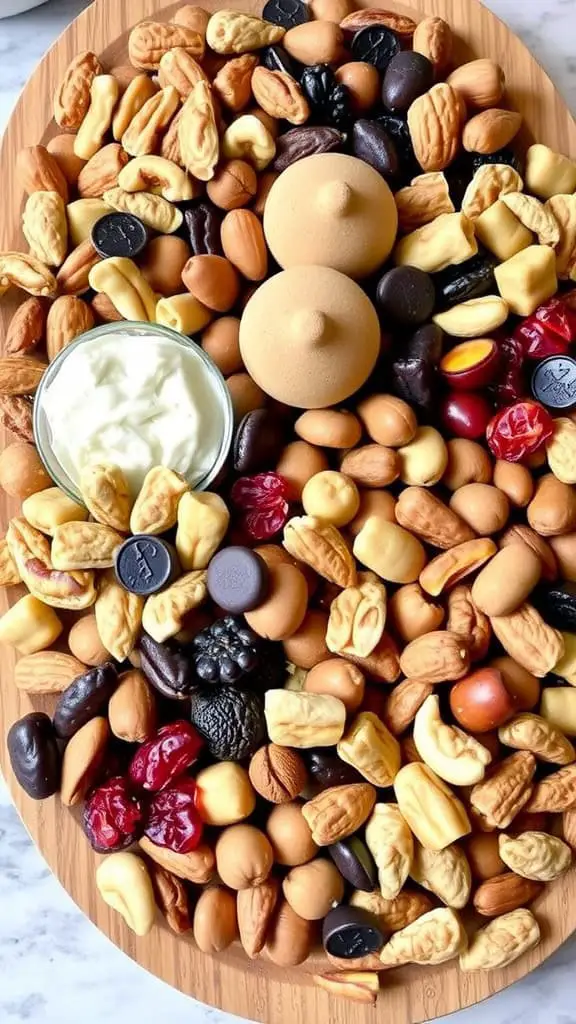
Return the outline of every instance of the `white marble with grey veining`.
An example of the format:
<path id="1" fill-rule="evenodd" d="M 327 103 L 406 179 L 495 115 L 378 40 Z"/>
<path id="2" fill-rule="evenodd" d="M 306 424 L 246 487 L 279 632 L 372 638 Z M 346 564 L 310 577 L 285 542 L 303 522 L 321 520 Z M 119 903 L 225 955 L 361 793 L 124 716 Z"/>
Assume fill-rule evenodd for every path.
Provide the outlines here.
<path id="1" fill-rule="evenodd" d="M 0 779 L 0 1024 L 79 1024 L 123 1024 L 127 1019 L 149 1024 L 165 1021 L 174 1024 L 231 1024 L 238 1019 L 205 1006 L 169 988 L 125 957 L 83 916 L 51 874 L 31 842 L 12 805 L 5 786 Z M 525 1020 L 533 1024 L 576 1024 L 573 962 L 576 957 L 576 939 L 569 942 L 543 966 L 505 992 L 480 1005 L 450 1017 L 451 1024 L 514 1024 Z M 525 41 L 556 83 L 572 110 L 576 110 L 576 0 L 486 0 L 487 4 Z M 26 79 L 47 48 L 74 17 L 87 5 L 88 0 L 52 0 L 27 14 L 0 21 L 0 129 L 4 125 Z"/>

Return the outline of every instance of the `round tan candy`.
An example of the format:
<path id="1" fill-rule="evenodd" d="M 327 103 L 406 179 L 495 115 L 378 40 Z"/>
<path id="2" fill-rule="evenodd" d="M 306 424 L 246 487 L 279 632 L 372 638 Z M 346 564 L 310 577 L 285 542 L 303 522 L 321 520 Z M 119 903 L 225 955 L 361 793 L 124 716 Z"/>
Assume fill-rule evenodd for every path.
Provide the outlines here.
<path id="1" fill-rule="evenodd" d="M 274 183 L 267 198 L 264 214 L 264 228 L 267 244 L 278 263 L 285 268 L 303 265 L 315 265 L 331 267 L 353 278 L 362 278 L 372 273 L 387 259 L 394 245 L 398 225 L 397 212 L 392 193 L 383 178 L 370 166 L 357 158 L 343 154 L 328 153 L 314 155 L 296 162 L 286 169 Z"/>
<path id="2" fill-rule="evenodd" d="M 248 302 L 242 316 L 240 328 L 240 351 L 248 373 L 262 390 L 282 403 L 304 409 L 324 408 L 339 403 L 359 389 L 373 369 L 380 350 L 380 325 L 373 304 L 354 281 L 329 267 L 299 266 L 277 274 L 263 283 Z"/>

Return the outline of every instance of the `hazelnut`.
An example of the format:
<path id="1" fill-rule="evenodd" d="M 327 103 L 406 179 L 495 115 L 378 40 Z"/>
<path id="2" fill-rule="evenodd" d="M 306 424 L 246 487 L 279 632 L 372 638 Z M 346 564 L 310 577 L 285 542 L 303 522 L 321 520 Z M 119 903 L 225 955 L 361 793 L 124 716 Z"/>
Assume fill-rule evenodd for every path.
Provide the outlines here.
<path id="1" fill-rule="evenodd" d="M 494 486 L 483 483 L 473 482 L 460 487 L 452 496 L 449 504 L 451 509 L 455 512 L 480 536 L 485 537 L 500 531 L 505 526 L 510 514 L 510 503 L 505 493 Z"/>
<path id="2" fill-rule="evenodd" d="M 183 289 L 181 276 L 184 267 L 191 255 L 190 247 L 187 242 L 175 235 L 160 235 L 149 242 L 140 263 L 140 268 L 143 275 L 153 290 L 163 296 L 168 297 L 181 293 Z"/>
<path id="3" fill-rule="evenodd" d="M 359 490 L 360 504 L 358 512 L 354 518 L 348 525 L 349 532 L 355 537 L 360 533 L 369 518 L 373 516 L 392 523 L 396 522 L 395 512 L 396 500 L 394 496 L 385 490 Z"/>
<path id="4" fill-rule="evenodd" d="M 236 423 L 240 422 L 247 413 L 263 407 L 266 402 L 266 395 L 246 372 L 238 372 L 228 377 L 226 383 L 231 396 L 234 412 L 234 418 Z"/>
<path id="5" fill-rule="evenodd" d="M 389 619 L 399 637 L 407 643 L 427 633 L 441 628 L 445 615 L 444 609 L 440 606 L 435 604 L 424 592 L 419 583 L 412 583 L 399 588 L 392 596 L 389 601 L 388 610 Z"/>
<path id="6" fill-rule="evenodd" d="M 335 71 L 336 80 L 347 87 L 349 91 L 351 104 L 355 112 L 360 112 L 368 110 L 373 107 L 379 97 L 381 83 L 377 68 L 368 62 L 354 61 L 342 65 Z"/>
<path id="7" fill-rule="evenodd" d="M 219 953 L 228 948 L 238 935 L 238 930 L 236 906 L 236 898 L 232 893 L 220 886 L 214 886 L 204 890 L 201 894 L 195 907 L 193 923 L 194 939 L 199 949 L 205 953 Z"/>
<path id="8" fill-rule="evenodd" d="M 212 179 L 207 184 L 207 192 L 210 199 L 216 206 L 227 211 L 246 206 L 256 194 L 257 188 L 257 175 L 251 165 L 242 160 L 233 159 L 221 165 Z"/>
<path id="9" fill-rule="evenodd" d="M 328 616 L 326 612 L 318 609 L 312 609 L 307 612 L 301 625 L 292 636 L 284 641 L 284 649 L 287 659 L 299 668 L 311 669 L 331 656 L 326 644 L 326 636 L 328 624 Z"/>
<path id="10" fill-rule="evenodd" d="M 53 486 L 53 482 L 46 472 L 42 462 L 34 445 L 26 442 L 15 442 L 6 446 L 0 455 L 0 486 L 10 497 L 24 499 L 37 492 Z"/>
<path id="11" fill-rule="evenodd" d="M 110 655 L 107 649 L 103 645 L 98 632 L 95 615 L 87 615 L 74 622 L 68 637 L 68 645 L 71 652 L 78 660 L 89 666 L 98 666 L 110 660 Z"/>
<path id="12" fill-rule="evenodd" d="M 532 709 L 539 703 L 541 688 L 539 680 L 522 666 L 509 656 L 503 656 L 492 659 L 489 663 L 490 667 L 500 672 L 505 686 L 513 700 L 518 711 L 527 711 Z"/>
<path id="13" fill-rule="evenodd" d="M 294 911 L 306 920 L 319 920 L 325 917 L 334 904 L 341 902 L 344 894 L 344 881 L 335 865 L 330 861 L 323 858 L 318 858 L 308 863 L 292 868 L 284 880 L 282 885 L 284 896 Z"/>
<path id="14" fill-rule="evenodd" d="M 474 878 L 478 881 L 484 881 L 506 872 L 506 867 L 499 854 L 499 841 L 497 833 L 481 833 L 471 836 L 465 843 L 465 850 Z"/>
<path id="15" fill-rule="evenodd" d="M 238 373 L 244 369 L 239 344 L 239 335 L 240 319 L 230 316 L 225 316 L 216 320 L 206 327 L 202 334 L 201 343 L 203 349 L 213 360 L 224 376 Z"/>
<path id="16" fill-rule="evenodd" d="M 305 485 L 316 475 L 328 470 L 328 461 L 324 451 L 304 441 L 296 441 L 286 446 L 276 466 L 276 472 L 289 482 L 294 500 L 300 501 Z"/>
<path id="17" fill-rule="evenodd" d="M 302 804 L 294 802 L 275 806 L 267 819 L 266 831 L 273 848 L 274 858 L 278 864 L 291 867 L 303 864 L 312 859 L 318 851 L 318 847 L 312 838 L 311 830 L 302 813 Z"/>
<path id="18" fill-rule="evenodd" d="M 338 698 L 344 703 L 348 712 L 356 710 L 363 701 L 365 690 L 365 678 L 359 667 L 341 658 L 330 658 L 317 665 L 308 673 L 304 685 L 304 691 L 313 693 L 328 694 Z"/>
<path id="19" fill-rule="evenodd" d="M 233 889 L 238 890 L 257 885 L 266 880 L 272 868 L 274 857 L 272 845 L 266 835 L 254 826 L 242 824 L 228 826 L 220 835 L 215 846 L 216 865 L 219 876 L 226 885 Z"/>
<path id="20" fill-rule="evenodd" d="M 289 802 L 302 791 L 307 781 L 307 773 L 305 765 L 299 754 L 290 748 L 279 746 L 275 744 L 268 744 L 257 751 L 250 762 L 249 771 L 250 780 L 254 788 L 264 799 L 274 804 L 281 804 Z"/>
<path id="21" fill-rule="evenodd" d="M 303 919 L 295 912 L 287 901 L 283 900 L 278 907 L 273 918 L 267 940 L 265 949 L 272 962 L 282 967 L 296 966 L 305 961 L 310 953 L 313 939 L 313 927 L 312 923 Z"/>
<path id="22" fill-rule="evenodd" d="M 357 408 L 358 414 L 370 438 L 377 443 L 389 447 L 399 447 L 409 444 L 414 437 L 418 428 L 417 420 L 413 409 L 404 401 L 391 395 L 380 394 L 370 396 L 362 401 Z"/>
<path id="23" fill-rule="evenodd" d="M 196 780 L 196 805 L 202 819 L 208 825 L 221 826 L 234 824 L 246 818 L 254 811 L 256 796 L 246 770 L 234 762 L 223 761 L 209 766 L 198 773 Z"/>

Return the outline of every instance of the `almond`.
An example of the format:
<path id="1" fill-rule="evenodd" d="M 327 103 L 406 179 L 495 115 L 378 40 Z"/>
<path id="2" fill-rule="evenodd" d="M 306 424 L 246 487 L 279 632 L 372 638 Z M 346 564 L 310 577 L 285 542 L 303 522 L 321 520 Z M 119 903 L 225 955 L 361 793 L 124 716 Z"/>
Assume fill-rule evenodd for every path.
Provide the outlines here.
<path id="1" fill-rule="evenodd" d="M 30 395 L 35 393 L 45 371 L 46 364 L 30 356 L 20 355 L 8 355 L 0 359 L 0 395 Z"/>
<path id="2" fill-rule="evenodd" d="M 38 191 L 57 192 L 66 204 L 68 200 L 68 183 L 57 161 L 44 146 L 37 145 L 24 148 L 19 153 L 16 164 L 16 173 L 18 181 L 28 195 Z"/>
<path id="3" fill-rule="evenodd" d="M 80 295 L 89 290 L 89 283 L 88 278 L 90 271 L 101 259 L 100 255 L 95 250 L 90 239 L 86 239 L 71 252 L 60 268 L 56 278 L 60 291 L 67 295 Z"/>
<path id="4" fill-rule="evenodd" d="M 81 299 L 71 295 L 64 295 L 56 299 L 50 309 L 47 320 L 46 341 L 48 356 L 51 362 L 62 349 L 63 349 L 80 334 L 94 327 L 94 318 L 91 308 Z"/>
<path id="5" fill-rule="evenodd" d="M 344 32 L 354 34 L 361 29 L 374 25 L 381 25 L 393 31 L 396 35 L 406 38 L 410 38 L 416 30 L 416 22 L 408 16 L 385 10 L 369 8 L 353 11 L 345 16 L 339 25 Z"/>
<path id="6" fill-rule="evenodd" d="M 25 353 L 38 346 L 43 339 L 46 325 L 47 307 L 41 299 L 34 297 L 30 297 L 17 308 L 9 324 L 5 337 L 4 352 L 8 354 Z"/>
<path id="7" fill-rule="evenodd" d="M 56 651 L 43 651 L 22 657 L 16 664 L 14 678 L 17 689 L 33 694 L 61 693 L 79 676 L 85 672 L 85 665 L 76 658 L 70 655 Z"/>
<path id="8" fill-rule="evenodd" d="M 188 893 L 184 884 L 180 879 L 154 862 L 151 862 L 147 865 L 152 882 L 156 902 L 165 918 L 169 928 L 177 934 L 182 934 L 191 929 L 190 911 Z"/>
<path id="9" fill-rule="evenodd" d="M 392 449 L 376 444 L 369 444 L 349 452 L 344 457 L 341 464 L 341 471 L 359 486 L 367 488 L 377 488 L 386 487 L 398 478 L 400 471 L 400 460 L 397 452 Z"/>
<path id="10" fill-rule="evenodd" d="M 462 138 L 463 146 L 466 151 L 489 155 L 494 153 L 508 145 L 519 131 L 522 121 L 522 117 L 519 113 L 503 109 L 493 108 L 482 111 L 468 121 L 464 128 Z"/>
<path id="11" fill-rule="evenodd" d="M 261 281 L 266 277 L 268 266 L 268 260 L 267 249 L 261 222 L 257 216 L 251 211 L 246 209 L 236 209 L 227 213 L 221 225 L 221 240 L 224 253 L 227 258 L 249 281 Z"/>
<path id="12" fill-rule="evenodd" d="M 444 71 L 450 62 L 452 52 L 453 38 L 450 26 L 441 17 L 429 17 L 424 19 L 415 27 L 412 45 L 412 49 L 428 58 L 439 72 Z"/>
<path id="13" fill-rule="evenodd" d="M 256 886 L 238 891 L 237 896 L 237 917 L 241 943 L 245 951 L 250 958 L 256 957 L 264 947 L 267 931 L 278 900 L 279 888 L 278 879 L 270 878 Z"/>
<path id="14" fill-rule="evenodd" d="M 405 679 L 396 686 L 386 698 L 382 717 L 390 732 L 395 736 L 401 735 L 413 721 L 417 712 L 424 702 L 433 692 L 433 686 L 428 682 L 409 679 Z"/>
<path id="15" fill-rule="evenodd" d="M 500 101 L 504 92 L 505 84 L 505 75 L 499 64 L 489 58 L 482 58 L 467 63 L 455 69 L 449 76 L 447 80 L 448 84 L 460 94 L 467 105 L 482 108 L 492 107 Z"/>
<path id="16" fill-rule="evenodd" d="M 185 286 L 192 295 L 210 309 L 220 312 L 227 312 L 235 303 L 238 297 L 240 289 L 240 282 L 236 270 L 230 261 L 223 257 L 209 254 L 195 256 L 188 260 L 182 272 L 182 280 Z"/>
<path id="17" fill-rule="evenodd" d="M 410 184 L 395 193 L 394 198 L 398 213 L 399 227 L 402 232 L 409 232 L 431 222 L 442 214 L 455 212 L 455 208 L 450 196 L 448 183 L 443 172 L 432 172 L 415 177 Z"/>
<path id="18" fill-rule="evenodd" d="M 69 741 L 63 754 L 60 793 L 61 802 L 66 806 L 73 806 L 82 801 L 93 783 L 104 758 L 110 731 L 107 719 L 103 717 L 95 717 L 85 724 Z"/>
<path id="19" fill-rule="evenodd" d="M 140 848 L 150 859 L 179 878 L 198 884 L 204 884 L 210 881 L 214 874 L 215 864 L 215 857 L 213 851 L 206 843 L 202 843 L 194 850 L 187 853 L 178 853 L 167 848 L 158 846 L 144 835 L 139 841 Z"/>
<path id="20" fill-rule="evenodd" d="M 135 669 L 120 675 L 119 685 L 109 701 L 108 714 L 111 730 L 116 737 L 129 743 L 142 743 L 149 737 L 156 727 L 157 714 L 154 695 L 142 672 Z"/>
<path id="21" fill-rule="evenodd" d="M 108 190 L 118 185 L 118 177 L 122 168 L 129 162 L 129 156 L 119 143 L 111 143 L 105 146 L 89 159 L 79 174 L 77 185 L 79 195 L 83 198 L 99 198 Z"/>
<path id="22" fill-rule="evenodd" d="M 411 138 L 417 160 L 424 172 L 441 171 L 454 160 L 460 143 L 461 109 L 458 95 L 447 83 L 439 83 L 412 103 L 408 112 L 408 124 Z"/>
<path id="23" fill-rule="evenodd" d="M 474 907 L 479 914 L 486 917 L 495 917 L 525 906 L 537 897 L 544 889 L 543 883 L 520 877 L 513 872 L 506 872 L 482 883 L 475 892 L 473 900 Z"/>
<path id="24" fill-rule="evenodd" d="M 427 682 L 431 684 L 461 679 L 469 670 L 469 654 L 466 640 L 454 633 L 444 630 L 437 630 L 423 635 L 410 642 L 405 648 L 400 659 L 401 670 L 409 678 Z"/>
<path id="25" fill-rule="evenodd" d="M 6 395 L 0 397 L 0 421 L 5 428 L 21 440 L 34 444 L 33 419 L 32 412 L 33 408 L 32 403 L 27 397 Z"/>

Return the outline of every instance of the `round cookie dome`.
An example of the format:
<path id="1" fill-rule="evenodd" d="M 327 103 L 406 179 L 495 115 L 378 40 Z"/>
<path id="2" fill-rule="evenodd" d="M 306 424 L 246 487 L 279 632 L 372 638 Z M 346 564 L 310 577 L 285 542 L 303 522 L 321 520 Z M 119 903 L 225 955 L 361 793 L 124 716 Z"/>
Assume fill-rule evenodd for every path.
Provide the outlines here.
<path id="1" fill-rule="evenodd" d="M 397 212 L 392 193 L 385 181 L 372 167 L 357 158 L 345 154 L 327 153 L 314 155 L 298 161 L 286 169 L 274 183 L 267 198 L 264 213 L 264 229 L 267 243 L 276 261 L 285 269 L 301 265 L 316 265 L 330 267 L 354 278 L 362 278 L 372 273 L 387 259 L 395 242 L 398 224 Z"/>
<path id="2" fill-rule="evenodd" d="M 380 327 L 375 308 L 360 287 L 348 277 L 329 267 L 315 266 L 299 266 L 280 272 L 262 284 L 246 305 L 240 323 L 240 350 L 246 369 L 259 386 L 270 396 L 288 405 L 305 409 L 326 407 L 342 401 L 360 388 L 374 368 L 380 349 Z"/>

